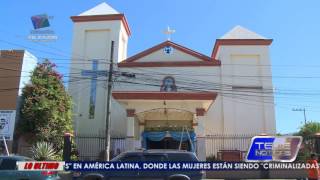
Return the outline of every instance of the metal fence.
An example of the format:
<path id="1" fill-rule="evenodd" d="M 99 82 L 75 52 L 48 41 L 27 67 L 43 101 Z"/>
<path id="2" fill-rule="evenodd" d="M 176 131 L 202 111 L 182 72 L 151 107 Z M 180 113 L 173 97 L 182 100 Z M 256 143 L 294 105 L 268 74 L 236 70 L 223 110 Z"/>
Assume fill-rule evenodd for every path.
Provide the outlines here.
<path id="1" fill-rule="evenodd" d="M 256 135 L 240 134 L 231 134 L 227 135 L 217 134 L 212 135 L 206 135 L 206 157 L 214 156 L 216 159 L 219 151 L 228 150 L 237 150 L 242 152 L 246 152 L 249 147 L 251 138 Z M 78 151 L 80 161 L 81 160 L 99 160 L 103 159 L 104 155 L 105 145 L 105 137 L 102 135 L 79 135 L 74 137 L 74 142 L 76 143 L 76 147 Z M 111 137 L 111 145 L 110 156 L 113 157 L 119 153 L 125 151 L 125 137 Z"/>
<path id="2" fill-rule="evenodd" d="M 248 150 L 251 140 L 251 138 L 256 135 L 242 134 L 230 134 L 228 135 L 216 134 L 214 135 L 207 135 L 206 138 L 206 150 L 207 148 L 206 155 L 208 157 L 213 157 L 213 155 L 216 159 L 219 151 L 230 150 L 237 150 L 244 153 Z"/>
<path id="3" fill-rule="evenodd" d="M 74 137 L 74 142 L 76 146 L 80 160 L 102 160 L 104 156 L 105 144 L 105 136 L 97 135 L 79 135 Z M 121 137 L 111 137 L 110 153 L 110 157 L 113 157 L 121 152 L 125 151 L 125 138 Z"/>

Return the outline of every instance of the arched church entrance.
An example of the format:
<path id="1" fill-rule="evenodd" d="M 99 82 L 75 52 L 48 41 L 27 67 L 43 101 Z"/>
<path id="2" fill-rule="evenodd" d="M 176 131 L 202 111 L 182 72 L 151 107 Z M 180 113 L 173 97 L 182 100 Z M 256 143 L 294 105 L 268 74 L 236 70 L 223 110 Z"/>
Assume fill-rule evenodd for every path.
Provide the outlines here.
<path id="1" fill-rule="evenodd" d="M 194 114 L 191 112 L 179 109 L 167 108 L 160 108 L 158 109 L 154 109 L 139 113 L 136 116 L 140 124 L 144 124 L 144 130 L 142 133 L 142 140 L 143 148 L 148 149 L 177 149 L 190 151 L 194 151 L 195 133 L 192 125 L 194 118 Z"/>
<path id="2" fill-rule="evenodd" d="M 139 148 L 150 149 L 177 149 L 177 141 L 179 144 L 178 149 L 185 149 L 191 151 L 196 152 L 200 160 L 206 160 L 206 155 L 205 122 L 206 117 L 205 114 L 217 97 L 217 93 L 213 92 L 186 92 L 188 91 L 178 92 L 175 91 L 175 82 L 170 77 L 166 77 L 162 83 L 163 87 L 160 92 L 152 91 L 116 91 L 112 92 L 113 98 L 125 107 L 127 113 L 126 126 L 126 150 L 131 150 Z M 186 131 L 182 131 L 184 127 Z"/>

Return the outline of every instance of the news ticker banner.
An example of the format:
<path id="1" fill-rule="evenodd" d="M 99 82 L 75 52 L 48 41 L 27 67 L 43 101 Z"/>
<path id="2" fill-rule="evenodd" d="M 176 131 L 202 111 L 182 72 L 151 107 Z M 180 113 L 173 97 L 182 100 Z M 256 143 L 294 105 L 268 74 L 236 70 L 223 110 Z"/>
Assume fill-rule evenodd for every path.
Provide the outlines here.
<path id="1" fill-rule="evenodd" d="M 298 136 L 256 136 L 252 138 L 250 147 L 246 157 L 246 162 L 237 163 L 225 162 L 150 162 L 106 162 L 61 162 L 63 161 L 56 162 L 50 161 L 18 162 L 17 165 L 19 170 L 32 170 L 36 171 L 43 170 L 55 171 L 66 170 L 86 171 L 107 170 L 240 170 L 285 169 L 306 169 L 310 168 L 310 164 L 298 163 L 292 163 L 296 158 L 302 142 L 302 137 Z M 269 161 L 271 163 L 265 163 Z"/>
<path id="2" fill-rule="evenodd" d="M 251 145 L 247 154 L 246 159 L 247 162 L 262 162 L 266 161 L 281 162 L 293 162 L 296 158 L 302 142 L 302 137 L 300 136 L 254 136 L 251 141 Z"/>
<path id="3" fill-rule="evenodd" d="M 314 164 L 302 163 L 264 162 L 263 163 L 253 162 L 247 163 L 249 162 L 60 162 L 45 162 L 41 161 L 29 162 L 23 162 L 19 161 L 21 162 L 17 162 L 18 170 L 23 171 L 89 171 L 152 171 L 186 171 L 199 170 L 212 171 L 235 170 L 273 170 L 278 169 L 287 170 L 310 169 L 319 168 L 319 166 Z"/>

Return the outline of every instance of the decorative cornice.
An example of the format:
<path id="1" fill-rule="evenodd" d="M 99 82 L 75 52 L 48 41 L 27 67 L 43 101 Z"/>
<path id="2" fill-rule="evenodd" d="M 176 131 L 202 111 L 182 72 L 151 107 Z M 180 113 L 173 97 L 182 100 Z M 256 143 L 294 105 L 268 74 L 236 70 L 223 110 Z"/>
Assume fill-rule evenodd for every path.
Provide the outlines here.
<path id="1" fill-rule="evenodd" d="M 185 53 L 198 58 L 201 60 L 206 61 L 213 61 L 213 59 L 208 56 L 205 55 L 195 51 L 183 46 L 178 44 L 171 41 L 166 41 L 164 42 L 159 44 L 146 50 L 139 53 L 126 59 L 126 60 L 121 63 L 124 63 L 136 61 L 141 58 L 154 52 L 160 49 L 165 47 L 166 46 L 172 46 L 172 47 Z"/>
<path id="2" fill-rule="evenodd" d="M 130 100 L 135 100 L 139 99 L 144 100 L 215 100 L 217 96 L 217 93 L 213 92 L 132 92 L 118 91 L 114 91 L 112 94 L 113 98 L 119 100 L 125 100 L 123 99 Z"/>
<path id="3" fill-rule="evenodd" d="M 217 60 L 212 60 L 214 61 L 172 61 L 152 62 L 124 62 L 118 63 L 118 67 L 181 67 L 200 66 L 220 66 L 221 64 L 221 62 Z"/>
<path id="4" fill-rule="evenodd" d="M 72 21 L 76 23 L 82 22 L 99 21 L 106 21 L 121 20 L 121 21 L 123 24 L 128 35 L 129 37 L 131 34 L 131 32 L 127 21 L 124 15 L 125 14 L 111 14 L 109 15 L 99 15 L 81 16 L 71 16 Z"/>
<path id="5" fill-rule="evenodd" d="M 271 44 L 273 40 L 271 39 L 217 39 L 214 46 L 211 57 L 212 58 L 216 59 L 216 57 L 218 50 L 221 45 L 229 45 L 227 46 L 236 45 L 262 45 L 267 46 Z"/>

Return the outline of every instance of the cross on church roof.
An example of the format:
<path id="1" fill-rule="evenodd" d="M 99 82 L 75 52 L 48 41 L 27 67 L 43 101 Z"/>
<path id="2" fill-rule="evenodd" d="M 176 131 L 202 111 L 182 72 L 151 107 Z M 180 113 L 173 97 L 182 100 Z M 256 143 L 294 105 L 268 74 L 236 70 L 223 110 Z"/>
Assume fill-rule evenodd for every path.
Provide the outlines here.
<path id="1" fill-rule="evenodd" d="M 175 33 L 175 30 L 171 29 L 170 29 L 169 25 L 166 30 L 165 29 L 164 34 L 168 35 L 167 36 L 167 40 L 170 41 L 171 39 L 171 34 Z"/>

